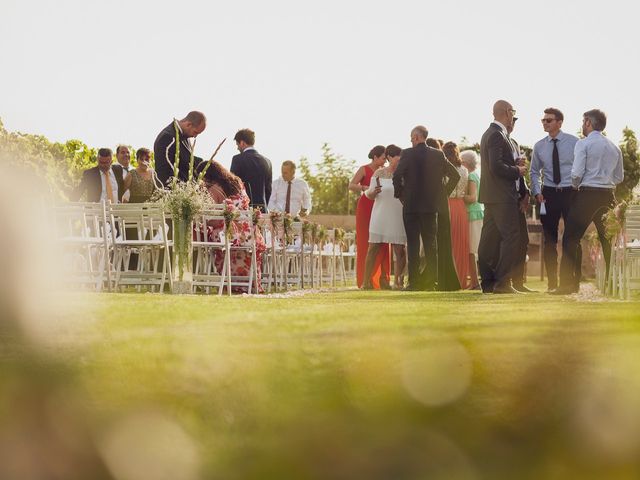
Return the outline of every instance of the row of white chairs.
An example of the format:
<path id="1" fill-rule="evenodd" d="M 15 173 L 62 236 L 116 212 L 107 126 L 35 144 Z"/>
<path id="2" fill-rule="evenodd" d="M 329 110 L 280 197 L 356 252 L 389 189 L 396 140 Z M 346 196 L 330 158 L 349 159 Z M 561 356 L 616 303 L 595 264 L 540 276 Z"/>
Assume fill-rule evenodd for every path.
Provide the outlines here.
<path id="1" fill-rule="evenodd" d="M 607 277 L 606 266 L 602 252 L 599 252 L 596 265 L 596 278 L 599 289 L 607 295 L 623 299 L 629 299 L 632 292 L 640 290 L 640 205 L 627 205 L 622 228 L 618 235 L 612 239 L 610 267 Z"/>
<path id="2" fill-rule="evenodd" d="M 345 285 L 355 276 L 355 239 L 353 233 L 348 233 L 337 243 L 333 230 L 329 230 L 326 240 L 312 242 L 308 234 L 302 242 L 302 222 L 293 222 L 293 242 L 286 242 L 281 224 L 274 226 L 268 217 L 264 217 L 254 226 L 252 211 L 238 211 L 236 223 L 250 226 L 243 243 L 235 245 L 224 233 L 227 229 L 223 205 L 217 205 L 194 220 L 192 249 L 193 261 L 188 280 L 192 280 L 192 291 L 230 293 L 239 286 L 249 293 L 279 289 L 318 287 L 326 284 L 337 286 L 338 280 Z M 171 291 L 174 287 L 171 256 L 173 244 L 169 234 L 170 217 L 159 206 L 152 204 L 112 204 L 103 203 L 69 203 L 53 207 L 51 216 L 57 244 L 60 248 L 66 271 L 64 278 L 73 283 L 111 291 L 133 286 L 161 292 L 168 286 Z M 250 258 L 250 267 L 247 275 L 232 275 L 232 255 L 241 251 Z M 267 249 L 262 256 L 262 277 L 260 281 L 256 233 L 258 229 L 267 241 Z M 207 233 L 207 225 L 222 233 L 216 239 Z"/>

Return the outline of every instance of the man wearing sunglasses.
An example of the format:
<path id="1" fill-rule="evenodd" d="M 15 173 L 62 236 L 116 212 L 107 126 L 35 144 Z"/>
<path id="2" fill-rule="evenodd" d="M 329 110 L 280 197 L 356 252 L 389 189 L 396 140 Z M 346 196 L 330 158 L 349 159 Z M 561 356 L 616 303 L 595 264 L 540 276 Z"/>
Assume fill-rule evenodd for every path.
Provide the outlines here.
<path id="1" fill-rule="evenodd" d="M 532 191 L 537 203 L 544 234 L 544 259 L 547 276 L 548 292 L 552 293 L 557 287 L 558 277 L 558 255 L 557 250 L 559 222 L 561 218 L 566 226 L 572 195 L 571 171 L 574 160 L 574 148 L 579 139 L 575 136 L 566 133 L 561 130 L 564 118 L 563 114 L 558 108 L 547 108 L 541 121 L 544 130 L 548 135 L 536 143 L 533 148 L 530 174 Z M 576 265 L 576 276 L 580 276 L 580 260 Z M 581 260 L 581 249 L 578 254 Z"/>
<path id="2" fill-rule="evenodd" d="M 518 190 L 519 180 L 526 172 L 527 168 L 519 159 L 520 155 L 509 138 L 508 129 L 513 127 L 513 119 L 516 113 L 511 104 L 503 99 L 494 103 L 493 112 L 494 120 L 481 138 L 481 168 L 482 172 L 479 197 L 479 201 L 485 205 L 485 211 L 478 253 L 478 261 L 483 293 L 505 294 L 510 293 L 519 293 L 512 285 L 512 275 L 520 257 L 520 211 L 519 207 L 520 197 Z"/>

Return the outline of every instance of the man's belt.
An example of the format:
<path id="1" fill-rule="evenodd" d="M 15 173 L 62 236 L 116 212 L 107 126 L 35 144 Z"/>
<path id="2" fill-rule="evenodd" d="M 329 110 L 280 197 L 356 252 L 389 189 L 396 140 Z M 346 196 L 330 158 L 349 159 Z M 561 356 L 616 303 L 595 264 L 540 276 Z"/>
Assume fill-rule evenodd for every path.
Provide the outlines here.
<path id="1" fill-rule="evenodd" d="M 580 186 L 578 190 L 581 191 L 585 191 L 606 192 L 613 192 L 614 189 L 610 187 L 602 187 L 584 186 Z"/>
<path id="2" fill-rule="evenodd" d="M 567 191 L 572 191 L 573 189 L 574 188 L 570 186 L 566 187 L 557 187 L 547 186 L 543 186 L 542 189 L 543 191 L 547 190 L 548 191 L 562 192 Z"/>

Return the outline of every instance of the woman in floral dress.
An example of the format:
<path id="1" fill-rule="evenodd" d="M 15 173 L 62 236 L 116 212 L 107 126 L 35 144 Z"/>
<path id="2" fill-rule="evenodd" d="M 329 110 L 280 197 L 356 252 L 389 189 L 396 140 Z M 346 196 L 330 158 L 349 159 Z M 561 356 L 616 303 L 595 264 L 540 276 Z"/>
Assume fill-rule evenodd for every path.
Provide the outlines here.
<path id="1" fill-rule="evenodd" d="M 225 204 L 230 208 L 245 211 L 249 210 L 249 198 L 241 180 L 218 162 L 211 162 L 204 176 L 204 184 L 213 200 L 217 204 Z M 266 249 L 266 245 L 259 228 L 254 227 L 254 232 L 252 232 L 248 221 L 233 221 L 230 242 L 231 246 L 245 246 L 250 244 L 252 233 L 255 234 L 256 255 L 258 282 L 258 290 L 262 291 L 261 282 L 262 256 Z M 249 276 L 251 265 L 251 252 L 246 250 L 231 250 L 231 276 Z M 218 241 L 224 233 L 224 225 L 222 221 L 214 221 L 207 226 L 207 235 L 210 241 Z M 215 264 L 218 271 L 222 271 L 224 260 L 224 252 L 217 250 L 215 258 Z M 246 288 L 233 287 L 235 291 L 245 291 Z M 203 162 L 202 169 L 206 166 L 208 162 Z"/>

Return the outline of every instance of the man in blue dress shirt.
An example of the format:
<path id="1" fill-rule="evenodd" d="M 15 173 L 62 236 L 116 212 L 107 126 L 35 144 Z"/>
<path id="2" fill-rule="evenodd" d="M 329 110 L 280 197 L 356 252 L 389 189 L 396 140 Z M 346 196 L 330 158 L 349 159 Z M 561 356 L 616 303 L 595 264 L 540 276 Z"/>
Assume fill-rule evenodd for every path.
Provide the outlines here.
<path id="1" fill-rule="evenodd" d="M 548 280 L 548 293 L 557 288 L 558 276 L 558 258 L 557 247 L 559 222 L 561 217 L 566 226 L 573 189 L 571 179 L 571 172 L 574 160 L 574 148 L 578 141 L 577 137 L 566 133 L 561 130 L 564 117 L 562 112 L 556 108 L 547 108 L 541 121 L 544 130 L 548 135 L 536 143 L 533 148 L 530 174 L 532 192 L 536 200 L 539 210 L 544 205 L 540 219 L 543 228 L 544 238 L 544 259 Z M 577 276 L 580 275 L 581 250 L 578 246 Z"/>
<path id="2" fill-rule="evenodd" d="M 609 269 L 611 245 L 605 234 L 605 228 L 603 216 L 615 203 L 614 189 L 624 178 L 622 154 L 620 148 L 602 134 L 606 124 L 606 114 L 600 110 L 595 109 L 584 113 L 583 117 L 582 132 L 585 137 L 577 142 L 574 151 L 574 161 L 571 173 L 572 184 L 575 190 L 563 237 L 563 254 L 560 270 L 560 287 L 553 293 L 560 294 L 576 293 L 579 289 L 579 277 L 577 277 L 575 265 L 577 261 L 578 246 L 587 228 L 591 222 L 595 224 L 605 259 L 607 274 Z"/>

